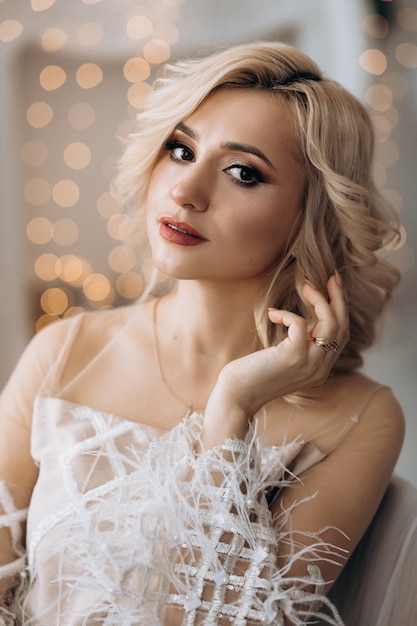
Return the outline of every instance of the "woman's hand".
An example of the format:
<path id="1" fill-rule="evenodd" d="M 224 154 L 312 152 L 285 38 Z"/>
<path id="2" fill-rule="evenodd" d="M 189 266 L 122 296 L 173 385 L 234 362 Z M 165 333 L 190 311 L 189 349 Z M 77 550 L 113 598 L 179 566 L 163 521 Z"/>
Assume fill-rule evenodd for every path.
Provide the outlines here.
<path id="1" fill-rule="evenodd" d="M 334 349 L 326 350 L 315 344 L 312 338 L 323 337 L 328 339 L 330 343 L 336 340 L 341 352 L 346 345 L 349 335 L 349 320 L 346 294 L 339 274 L 336 272 L 327 282 L 328 299 L 308 282 L 304 285 L 303 294 L 314 308 L 317 321 L 312 328 L 308 328 L 305 319 L 291 312 L 274 309 L 269 310 L 269 319 L 276 324 L 282 324 L 288 328 L 287 337 L 276 346 L 263 349 L 233 361 L 224 367 L 209 400 L 206 411 L 205 426 L 213 419 L 220 427 L 225 420 L 236 436 L 241 436 L 247 427 L 248 423 L 259 410 L 263 406 L 275 398 L 295 392 L 301 389 L 320 385 L 325 382 L 340 353 Z"/>

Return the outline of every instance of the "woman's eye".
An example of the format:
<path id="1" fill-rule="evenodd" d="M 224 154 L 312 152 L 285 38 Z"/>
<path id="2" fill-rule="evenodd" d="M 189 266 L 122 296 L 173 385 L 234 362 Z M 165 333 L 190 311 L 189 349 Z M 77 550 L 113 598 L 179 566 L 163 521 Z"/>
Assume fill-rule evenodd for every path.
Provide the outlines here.
<path id="1" fill-rule="evenodd" d="M 192 151 L 186 146 L 177 142 L 173 141 L 167 143 L 167 148 L 170 153 L 171 158 L 175 161 L 194 161 L 194 155 Z"/>
<path id="2" fill-rule="evenodd" d="M 251 186 L 255 185 L 262 181 L 262 177 L 260 173 L 255 169 L 247 166 L 236 165 L 232 165 L 224 170 L 234 179 L 234 183 L 235 182 L 242 185 Z"/>

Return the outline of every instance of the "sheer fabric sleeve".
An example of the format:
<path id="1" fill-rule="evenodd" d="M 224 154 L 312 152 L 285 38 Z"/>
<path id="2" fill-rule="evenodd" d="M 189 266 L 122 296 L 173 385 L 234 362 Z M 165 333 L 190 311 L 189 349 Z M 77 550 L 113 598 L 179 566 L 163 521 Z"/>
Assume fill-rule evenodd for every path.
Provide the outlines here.
<path id="1" fill-rule="evenodd" d="M 61 327 L 49 328 L 43 331 L 32 340 L 23 354 L 9 380 L 0 396 L 0 613 L 5 624 L 10 617 L 7 607 L 12 588 L 16 586 L 25 567 L 25 522 L 32 489 L 37 477 L 38 470 L 31 456 L 31 423 L 34 399 L 56 368 L 71 326 L 67 324 Z"/>

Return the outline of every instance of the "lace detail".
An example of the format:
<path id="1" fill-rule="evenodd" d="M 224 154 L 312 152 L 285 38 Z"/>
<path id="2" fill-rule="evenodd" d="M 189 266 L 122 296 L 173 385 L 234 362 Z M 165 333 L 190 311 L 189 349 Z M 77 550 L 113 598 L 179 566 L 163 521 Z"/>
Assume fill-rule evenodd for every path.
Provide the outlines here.
<path id="1" fill-rule="evenodd" d="M 285 511 L 273 521 L 265 496 L 266 488 L 282 489 L 294 479 L 286 470 L 286 463 L 300 447 L 300 442 L 293 442 L 281 448 L 264 448 L 251 430 L 245 441 L 227 440 L 224 445 L 196 456 L 194 452 L 201 428 L 202 416 L 192 414 L 170 433 L 165 433 L 88 409 L 71 407 L 70 414 L 80 431 L 75 442 L 58 453 L 63 491 L 62 502 L 34 528 L 29 556 L 31 584 L 27 597 L 16 610 L 25 624 L 85 624 L 167 626 L 222 625 L 232 623 L 238 626 L 281 625 L 284 615 L 291 618 L 293 624 L 305 624 L 305 615 L 316 615 L 315 602 L 327 602 L 320 592 L 323 584 L 319 568 L 308 562 L 341 559 L 341 552 L 318 540 L 312 549 L 295 546 L 288 566 L 279 569 L 274 558 L 280 542 L 291 542 L 291 535 L 281 530 L 291 511 Z M 290 566 L 297 561 L 307 562 L 307 572 L 303 579 L 289 579 Z M 327 619 L 328 624 L 341 625 L 340 619 L 335 611 Z"/>

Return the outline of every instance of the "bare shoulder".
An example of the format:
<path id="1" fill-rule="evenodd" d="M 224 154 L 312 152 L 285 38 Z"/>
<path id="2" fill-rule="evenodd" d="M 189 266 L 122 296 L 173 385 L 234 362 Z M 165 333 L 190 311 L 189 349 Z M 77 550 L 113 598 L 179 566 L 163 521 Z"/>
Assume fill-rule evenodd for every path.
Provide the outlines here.
<path id="1" fill-rule="evenodd" d="M 294 486 L 284 491 L 280 506 L 292 507 L 297 501 L 306 503 L 296 507 L 292 519 L 293 526 L 308 531 L 325 528 L 338 529 L 343 533 L 331 529 L 328 534 L 329 542 L 346 550 L 348 554 L 352 552 L 374 516 L 391 477 L 402 445 L 404 434 L 404 419 L 401 407 L 389 387 L 380 384 L 359 373 L 336 376 L 328 385 L 320 411 L 334 413 L 338 427 L 349 424 L 349 428 L 340 430 L 341 437 L 332 442 L 322 461 L 310 467 L 301 476 Z M 325 564 L 322 571 L 325 580 L 334 580 L 339 575 L 340 565 Z M 330 440 L 325 436 L 314 441 L 325 448 Z M 319 421 L 321 414 L 318 410 L 315 416 Z"/>
<path id="2" fill-rule="evenodd" d="M 132 320 L 139 319 L 139 328 L 146 316 L 145 312 L 149 305 L 147 304 L 134 304 L 113 308 L 81 313 L 69 318 L 61 320 L 50 324 L 40 331 L 34 340 L 35 343 L 42 345 L 41 347 L 61 345 L 69 340 L 80 341 L 89 343 L 96 342 L 104 344 L 121 330 L 127 327 Z"/>
<path id="3" fill-rule="evenodd" d="M 404 416 L 400 405 L 390 387 L 373 380 L 360 373 L 353 373 L 334 378 L 335 396 L 342 405 L 356 407 L 357 430 L 362 433 L 369 430 L 374 433 L 385 431 L 396 435 L 394 439 L 400 438 L 401 442 L 404 435 Z"/>
<path id="4" fill-rule="evenodd" d="M 357 446 L 359 450 L 366 445 L 370 456 L 384 458 L 387 466 L 387 470 L 391 471 L 397 459 L 402 446 L 405 430 L 405 423 L 403 411 L 398 401 L 390 387 L 378 383 L 361 374 L 356 374 L 346 377 L 344 394 L 359 392 L 363 399 L 363 405 L 357 417 L 357 423 L 346 440 L 346 445 Z"/>
<path id="5" fill-rule="evenodd" d="M 128 328 L 130 323 L 138 320 L 137 324 L 131 324 L 139 333 L 142 328 L 145 335 L 146 331 L 146 320 L 150 317 L 148 304 L 135 304 L 117 308 L 81 313 L 69 318 L 56 321 L 43 328 L 30 341 L 17 365 L 17 369 L 24 370 L 27 374 L 37 370 L 40 379 L 62 359 L 71 361 L 75 357 L 78 363 L 84 359 L 89 359 L 97 353 L 123 329 Z"/>
<path id="6" fill-rule="evenodd" d="M 335 456 L 354 450 L 358 457 L 368 459 L 371 468 L 374 459 L 378 464 L 386 465 L 387 472 L 391 472 L 400 452 L 404 437 L 405 425 L 403 412 L 399 403 L 390 387 L 373 380 L 361 373 L 357 372 L 335 376 L 329 383 L 327 406 L 334 418 L 336 428 L 341 427 L 341 433 L 345 432 L 346 436 L 340 438 L 338 445 L 334 449 Z M 324 448 L 333 449 L 332 441 L 326 439 L 326 430 L 323 434 Z"/>
<path id="7" fill-rule="evenodd" d="M 305 441 L 312 441 L 326 453 L 337 448 L 346 441 L 347 445 L 355 445 L 355 441 L 384 439 L 387 446 L 393 450 L 393 455 L 397 454 L 404 438 L 404 419 L 401 407 L 390 388 L 377 382 L 358 372 L 334 375 L 323 388 L 317 391 L 316 395 L 298 404 L 291 404 L 279 399 L 268 408 L 267 437 L 272 444 L 279 445 L 283 441 L 301 436 Z"/>

